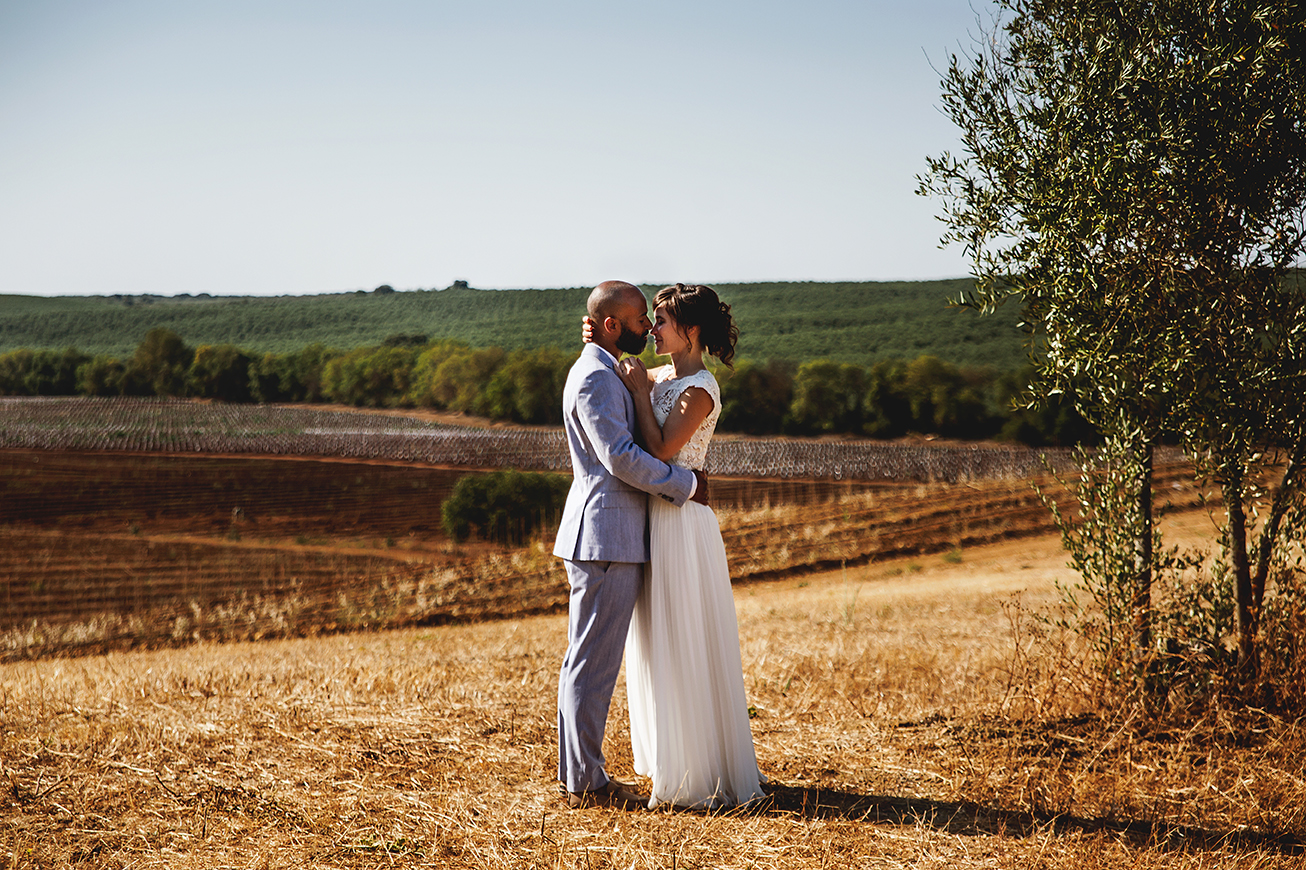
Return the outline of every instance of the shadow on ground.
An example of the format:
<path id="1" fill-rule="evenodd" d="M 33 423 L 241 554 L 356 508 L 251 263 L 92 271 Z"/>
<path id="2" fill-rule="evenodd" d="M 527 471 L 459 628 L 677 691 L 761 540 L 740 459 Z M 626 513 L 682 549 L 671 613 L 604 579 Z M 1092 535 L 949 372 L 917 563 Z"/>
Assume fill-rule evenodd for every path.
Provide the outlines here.
<path id="1" fill-rule="evenodd" d="M 1137 845 L 1177 849 L 1215 849 L 1233 847 L 1269 849 L 1286 854 L 1306 854 L 1306 839 L 1297 834 L 1270 834 L 1247 830 L 1226 831 L 1154 822 L 1018 812 L 983 806 L 975 803 L 861 794 L 853 792 L 771 782 L 767 787 L 771 799 L 758 812 L 793 814 L 808 818 L 842 819 L 851 821 L 925 826 L 956 835 L 999 834 L 1024 837 L 1039 831 L 1102 833 L 1116 834 Z"/>

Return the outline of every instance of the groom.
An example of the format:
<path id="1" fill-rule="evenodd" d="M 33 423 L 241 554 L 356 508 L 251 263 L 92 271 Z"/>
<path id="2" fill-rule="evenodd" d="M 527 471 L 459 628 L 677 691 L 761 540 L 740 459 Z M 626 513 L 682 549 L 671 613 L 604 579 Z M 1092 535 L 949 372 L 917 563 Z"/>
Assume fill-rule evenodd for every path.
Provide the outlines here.
<path id="1" fill-rule="evenodd" d="M 572 808 L 599 805 L 634 809 L 648 800 L 605 774 L 602 746 L 607 716 L 624 649 L 627 632 L 649 554 L 646 492 L 680 506 L 693 496 L 705 502 L 706 487 L 693 472 L 656 459 L 634 443 L 634 402 L 615 369 L 621 352 L 637 354 L 644 350 L 650 326 L 645 298 L 636 286 L 616 280 L 598 284 L 588 298 L 587 311 L 593 325 L 593 343 L 587 343 L 568 375 L 563 394 L 564 425 L 574 474 L 553 553 L 564 561 L 570 587 L 568 646 L 561 668 L 558 700 L 559 776 Z"/>

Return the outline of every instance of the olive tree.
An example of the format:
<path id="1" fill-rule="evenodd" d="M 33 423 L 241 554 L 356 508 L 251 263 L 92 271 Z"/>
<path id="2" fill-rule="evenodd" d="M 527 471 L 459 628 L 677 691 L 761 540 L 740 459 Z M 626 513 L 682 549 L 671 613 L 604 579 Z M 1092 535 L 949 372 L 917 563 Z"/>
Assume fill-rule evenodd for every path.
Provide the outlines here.
<path id="1" fill-rule="evenodd" d="M 1216 482 L 1228 507 L 1223 549 L 1237 578 L 1239 652 L 1245 667 L 1254 660 L 1255 569 L 1248 571 L 1248 509 L 1255 510 L 1268 449 L 1284 448 L 1291 458 L 1276 490 L 1282 497 L 1265 564 L 1284 561 L 1273 544 L 1294 538 L 1282 526 L 1298 496 L 1302 421 L 1302 291 L 1283 275 L 1303 253 L 1303 206 L 1306 194 L 1306 11 L 1291 0 L 998 0 L 996 20 L 970 53 L 950 57 L 943 81 L 943 106 L 961 132 L 962 151 L 930 159 L 919 189 L 943 202 L 944 241 L 965 246 L 976 280 L 974 292 L 956 301 L 987 311 L 1010 299 L 1021 306 L 1043 398 L 1072 392 L 1078 409 L 1102 431 L 1117 479 L 1130 495 L 1112 515 L 1093 518 L 1127 530 L 1105 570 L 1130 574 L 1133 653 L 1140 670 L 1154 650 L 1152 582 L 1159 559 L 1151 487 L 1153 448 L 1164 435 L 1178 438 Z M 1120 583 L 1118 576 L 1085 579 Z"/>

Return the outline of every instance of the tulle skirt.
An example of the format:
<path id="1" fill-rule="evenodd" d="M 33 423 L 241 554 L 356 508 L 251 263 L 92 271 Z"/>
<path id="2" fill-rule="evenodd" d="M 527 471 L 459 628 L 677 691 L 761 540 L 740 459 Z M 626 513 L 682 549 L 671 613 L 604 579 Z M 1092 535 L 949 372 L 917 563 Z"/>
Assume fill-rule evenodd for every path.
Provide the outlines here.
<path id="1" fill-rule="evenodd" d="M 653 779 L 651 806 L 667 803 L 682 807 L 715 808 L 739 805 L 764 796 L 751 733 L 740 656 L 737 621 L 723 542 L 716 516 L 710 508 L 690 501 L 680 508 L 650 498 L 651 565 L 636 604 L 626 644 L 627 689 L 635 771 Z"/>

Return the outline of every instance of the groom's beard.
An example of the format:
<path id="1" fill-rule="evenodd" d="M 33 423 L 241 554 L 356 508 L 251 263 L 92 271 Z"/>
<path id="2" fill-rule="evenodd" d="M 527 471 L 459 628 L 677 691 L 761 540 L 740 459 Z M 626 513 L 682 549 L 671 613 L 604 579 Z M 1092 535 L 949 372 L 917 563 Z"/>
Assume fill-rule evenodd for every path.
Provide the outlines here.
<path id="1" fill-rule="evenodd" d="M 647 335 L 642 335 L 636 332 L 630 331 L 623 325 L 621 333 L 615 343 L 617 348 L 626 354 L 637 355 L 641 354 L 647 348 Z"/>

